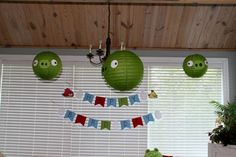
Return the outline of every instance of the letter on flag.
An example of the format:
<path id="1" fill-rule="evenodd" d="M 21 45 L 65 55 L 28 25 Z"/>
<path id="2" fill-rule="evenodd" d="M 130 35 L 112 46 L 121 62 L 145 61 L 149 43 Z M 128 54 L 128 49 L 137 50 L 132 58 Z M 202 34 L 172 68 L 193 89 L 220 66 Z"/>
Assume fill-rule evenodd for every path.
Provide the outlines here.
<path id="1" fill-rule="evenodd" d="M 130 96 L 129 95 L 130 104 L 132 105 L 136 102 L 140 102 L 140 100 L 138 94 Z"/>
<path id="2" fill-rule="evenodd" d="M 126 128 L 131 128 L 130 120 L 122 120 L 124 121 L 120 121 L 121 127 L 122 130 Z"/>
<path id="3" fill-rule="evenodd" d="M 93 126 L 91 127 L 97 128 L 98 124 L 98 120 L 91 118 L 89 118 L 88 127 Z"/>
<path id="4" fill-rule="evenodd" d="M 94 95 L 87 93 L 85 93 L 83 100 L 84 101 L 88 101 L 91 105 L 94 97 Z"/>
<path id="5" fill-rule="evenodd" d="M 152 113 L 150 113 L 148 114 L 143 116 L 143 117 L 145 124 L 147 124 L 151 121 L 155 121 L 154 120 Z"/>
<path id="6" fill-rule="evenodd" d="M 76 114 L 76 113 L 69 110 L 67 110 L 65 114 L 64 118 L 67 118 L 71 121 L 73 121 Z"/>
<path id="7" fill-rule="evenodd" d="M 111 106 L 116 107 L 116 99 L 114 98 L 107 98 L 107 107 Z"/>

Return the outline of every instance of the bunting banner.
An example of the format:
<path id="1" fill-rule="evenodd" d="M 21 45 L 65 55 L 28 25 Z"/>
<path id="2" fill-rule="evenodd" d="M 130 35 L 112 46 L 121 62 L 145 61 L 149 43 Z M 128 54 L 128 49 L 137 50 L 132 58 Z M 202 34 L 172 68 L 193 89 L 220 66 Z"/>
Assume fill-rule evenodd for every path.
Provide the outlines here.
<path id="1" fill-rule="evenodd" d="M 118 98 L 119 106 L 120 107 L 124 106 L 128 106 L 128 98 L 124 97 L 126 98 Z"/>
<path id="2" fill-rule="evenodd" d="M 87 93 L 85 93 L 83 100 L 83 101 L 87 101 L 91 104 L 92 104 L 94 97 L 94 95 Z"/>
<path id="3" fill-rule="evenodd" d="M 144 119 L 145 124 L 147 124 L 151 121 L 154 121 L 154 117 L 153 117 L 152 113 L 150 113 L 148 114 L 143 116 L 143 121 Z"/>
<path id="4" fill-rule="evenodd" d="M 82 115 L 78 114 L 76 119 L 75 122 L 75 123 L 82 124 L 84 127 L 87 117 Z"/>
<path id="5" fill-rule="evenodd" d="M 101 130 L 105 129 L 110 130 L 111 125 L 111 121 L 101 121 Z"/>
<path id="6" fill-rule="evenodd" d="M 89 118 L 88 127 L 92 127 L 97 128 L 98 124 L 98 120 L 91 118 Z"/>
<path id="7" fill-rule="evenodd" d="M 140 101 L 139 95 L 137 94 L 126 97 L 118 98 L 109 98 L 98 96 L 96 96 L 92 94 L 85 92 L 87 93 L 84 93 L 83 101 L 86 101 L 90 103 L 90 104 L 94 104 L 95 106 L 108 107 L 121 107 L 125 106 L 134 105 L 135 103 L 139 103 Z"/>
<path id="8" fill-rule="evenodd" d="M 129 99 L 132 106 L 135 102 L 140 102 L 140 100 L 137 94 L 135 95 L 129 96 Z"/>
<path id="9" fill-rule="evenodd" d="M 121 122 L 120 120 L 121 128 L 122 130 L 126 128 L 131 128 L 130 120 L 122 120 Z"/>
<path id="10" fill-rule="evenodd" d="M 105 104 L 105 98 L 103 97 L 96 96 L 95 105 L 101 105 L 103 108 Z"/>
<path id="11" fill-rule="evenodd" d="M 134 129 L 135 128 L 140 125 L 141 126 L 143 126 L 143 122 L 141 117 L 137 117 L 132 119 L 133 125 Z"/>
<path id="12" fill-rule="evenodd" d="M 75 116 L 76 116 L 76 113 L 73 112 L 69 110 L 67 110 L 65 114 L 64 118 L 67 118 L 71 121 L 73 121 Z"/>
<path id="13" fill-rule="evenodd" d="M 114 98 L 107 98 L 107 107 L 114 106 L 112 107 L 116 107 L 116 102 L 118 101 Z"/>
<path id="14" fill-rule="evenodd" d="M 82 126 L 94 128 L 102 130 L 111 130 L 111 124 L 115 122 L 113 122 L 109 120 L 100 120 L 93 118 L 88 117 L 84 115 L 78 114 L 75 113 L 75 112 L 68 110 L 66 110 L 64 117 L 66 119 L 76 124 L 78 124 Z M 154 113 L 149 113 L 145 115 L 129 119 L 124 120 L 120 120 L 119 122 L 121 129 L 122 130 L 134 128 L 138 128 L 136 127 L 141 126 L 147 125 L 150 122 L 154 122 L 156 117 L 156 119 L 160 119 L 159 115 L 160 113 L 160 111 L 158 111 L 158 116 L 156 115 L 157 111 L 153 114 Z"/>

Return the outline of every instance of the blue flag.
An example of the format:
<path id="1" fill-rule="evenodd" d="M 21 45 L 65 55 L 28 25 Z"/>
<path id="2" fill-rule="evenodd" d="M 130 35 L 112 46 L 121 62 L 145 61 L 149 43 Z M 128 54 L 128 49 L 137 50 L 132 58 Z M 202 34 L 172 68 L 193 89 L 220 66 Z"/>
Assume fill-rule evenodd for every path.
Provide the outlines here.
<path id="1" fill-rule="evenodd" d="M 126 128 L 131 128 L 130 120 L 122 120 L 124 121 L 120 121 L 121 127 L 122 130 Z"/>
<path id="2" fill-rule="evenodd" d="M 94 95 L 87 93 L 85 93 L 83 100 L 84 101 L 88 101 L 91 105 L 94 98 Z"/>
<path id="3" fill-rule="evenodd" d="M 130 104 L 132 105 L 136 102 L 140 102 L 140 100 L 138 94 L 130 96 L 129 95 Z"/>
<path id="4" fill-rule="evenodd" d="M 150 113 L 148 114 L 143 116 L 143 118 L 145 122 L 145 124 L 147 124 L 151 121 L 155 121 L 154 120 L 152 113 Z"/>
<path id="5" fill-rule="evenodd" d="M 111 106 L 116 107 L 116 99 L 114 98 L 107 98 L 107 107 Z"/>
<path id="6" fill-rule="evenodd" d="M 91 118 L 89 118 L 88 127 L 93 126 L 91 127 L 97 128 L 98 126 L 98 120 Z"/>
<path id="7" fill-rule="evenodd" d="M 76 116 L 76 113 L 69 110 L 67 110 L 65 114 L 64 118 L 67 118 L 71 121 L 73 121 L 75 116 Z"/>

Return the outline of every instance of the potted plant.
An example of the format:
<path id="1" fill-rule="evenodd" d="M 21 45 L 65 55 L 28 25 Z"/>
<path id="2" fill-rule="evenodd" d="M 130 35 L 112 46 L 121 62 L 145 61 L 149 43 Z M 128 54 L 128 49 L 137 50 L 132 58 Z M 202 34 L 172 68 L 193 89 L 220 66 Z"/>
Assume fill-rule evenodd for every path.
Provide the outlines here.
<path id="1" fill-rule="evenodd" d="M 235 157 L 236 151 L 236 103 L 229 103 L 225 105 L 220 104 L 219 102 L 213 101 L 209 103 L 213 104 L 216 108 L 217 120 L 218 126 L 212 130 L 209 134 L 210 139 L 211 143 L 208 146 L 208 157 L 224 156 L 225 157 Z"/>

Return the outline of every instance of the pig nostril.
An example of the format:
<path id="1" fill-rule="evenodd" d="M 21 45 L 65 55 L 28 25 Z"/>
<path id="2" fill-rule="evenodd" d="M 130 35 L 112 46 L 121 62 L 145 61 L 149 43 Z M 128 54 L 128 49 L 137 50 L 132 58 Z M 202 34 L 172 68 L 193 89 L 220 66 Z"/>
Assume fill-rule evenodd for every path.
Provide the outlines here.
<path id="1" fill-rule="evenodd" d="M 202 67 L 202 63 L 200 63 L 199 66 Z"/>
<path id="2" fill-rule="evenodd" d="M 47 63 L 44 64 L 47 66 Z"/>
<path id="3" fill-rule="evenodd" d="M 196 67 L 198 67 L 198 64 L 195 64 Z"/>
<path id="4" fill-rule="evenodd" d="M 41 64 L 42 65 L 44 65 L 43 61 Z"/>

